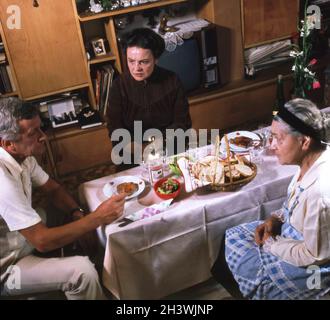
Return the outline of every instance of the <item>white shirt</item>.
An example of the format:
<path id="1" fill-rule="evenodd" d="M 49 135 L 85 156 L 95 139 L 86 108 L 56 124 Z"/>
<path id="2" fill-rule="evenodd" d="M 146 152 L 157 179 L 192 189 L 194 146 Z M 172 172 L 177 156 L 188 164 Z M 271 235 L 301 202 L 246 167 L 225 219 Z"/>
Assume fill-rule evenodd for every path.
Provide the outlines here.
<path id="1" fill-rule="evenodd" d="M 28 157 L 20 164 L 8 153 L 4 149 L 0 147 L 0 266 L 1 270 L 0 277 L 1 283 L 5 278 L 5 273 L 8 267 L 24 256 L 28 255 L 33 249 L 18 231 L 32 226 L 40 222 L 41 219 L 37 212 L 32 208 L 32 187 L 42 186 L 48 181 L 49 177 L 38 164 L 34 157 Z"/>
<path id="2" fill-rule="evenodd" d="M 304 240 L 300 241 L 278 237 L 270 246 L 270 252 L 291 264 L 298 266 L 306 266 L 314 264 L 321 264 L 330 260 L 330 150 L 326 149 L 322 154 L 306 173 L 301 181 L 297 181 L 299 176 L 299 171 L 295 176 L 289 186 L 289 194 L 299 192 L 295 190 L 300 186 L 304 189 L 299 198 L 299 202 L 293 211 L 290 222 L 295 229 L 302 233 Z M 292 196 L 292 200 L 296 197 Z"/>

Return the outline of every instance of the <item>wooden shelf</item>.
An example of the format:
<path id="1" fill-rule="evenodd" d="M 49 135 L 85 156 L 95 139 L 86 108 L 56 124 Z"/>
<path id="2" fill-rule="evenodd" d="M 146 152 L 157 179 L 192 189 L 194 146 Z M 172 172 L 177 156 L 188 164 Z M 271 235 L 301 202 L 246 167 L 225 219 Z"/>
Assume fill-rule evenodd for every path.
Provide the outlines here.
<path id="1" fill-rule="evenodd" d="M 125 14 L 129 13 L 134 12 L 151 9 L 152 8 L 165 6 L 174 4 L 179 3 L 186 2 L 189 0 L 159 0 L 161 1 L 156 1 L 145 4 L 138 5 L 136 6 L 132 6 L 125 8 L 111 11 L 107 11 L 95 14 L 96 13 L 88 12 L 80 13 L 79 18 L 80 21 L 83 22 L 89 21 L 102 18 L 110 17 L 112 16 Z"/>
<path id="2" fill-rule="evenodd" d="M 277 76 L 278 74 L 282 74 L 284 79 L 292 78 L 292 73 L 291 69 L 292 65 L 292 62 L 287 62 L 285 64 L 258 72 L 255 78 L 251 79 L 245 79 L 233 81 L 222 86 L 217 88 L 211 89 L 206 89 L 193 92 L 189 95 L 189 101 L 190 105 L 192 105 L 222 97 L 232 95 L 255 88 L 259 88 L 276 82 Z"/>
<path id="3" fill-rule="evenodd" d="M 15 91 L 13 92 L 8 93 L 4 94 L 1 94 L 0 97 L 9 97 L 16 96 L 19 94 Z"/>
<path id="4" fill-rule="evenodd" d="M 83 84 L 71 87 L 64 88 L 60 90 L 51 92 L 44 93 L 39 95 L 30 97 L 25 99 L 26 100 L 28 101 L 33 100 L 42 99 L 42 98 L 51 96 L 76 90 L 80 89 L 89 88 L 89 84 L 87 83 L 85 83 Z"/>
<path id="5" fill-rule="evenodd" d="M 261 71 L 256 74 L 255 78 L 251 79 L 245 79 L 233 81 L 222 86 L 217 88 L 200 90 L 193 92 L 189 95 L 189 101 L 190 105 L 198 104 L 199 103 L 204 102 L 218 98 L 236 94 L 245 91 L 266 86 L 272 83 L 276 83 L 277 75 L 282 74 L 284 80 L 290 79 L 294 76 L 291 69 L 292 67 L 293 61 L 282 64 L 278 66 L 267 69 Z M 324 69 L 328 64 L 330 60 L 330 53 L 326 53 L 321 57 L 317 58 L 318 62 L 315 66 L 313 71 Z"/>
<path id="6" fill-rule="evenodd" d="M 114 61 L 116 60 L 116 56 L 111 53 L 108 53 L 105 55 L 95 57 L 89 61 L 89 64 L 96 64 L 108 61 Z"/>
<path id="7" fill-rule="evenodd" d="M 85 129 L 81 129 L 79 125 L 78 124 L 65 126 L 64 127 L 54 128 L 50 128 L 46 131 L 46 135 L 47 135 L 49 141 L 66 138 L 78 135 L 81 135 L 97 131 L 106 129 L 106 124 L 104 123 L 101 125 Z"/>

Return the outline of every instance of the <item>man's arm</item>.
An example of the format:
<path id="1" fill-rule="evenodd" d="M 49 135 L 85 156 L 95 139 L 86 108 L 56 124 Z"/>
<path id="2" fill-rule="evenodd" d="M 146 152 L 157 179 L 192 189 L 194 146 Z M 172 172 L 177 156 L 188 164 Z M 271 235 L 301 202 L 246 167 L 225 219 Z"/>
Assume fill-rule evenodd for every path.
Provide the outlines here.
<path id="1" fill-rule="evenodd" d="M 50 178 L 49 179 L 43 186 L 39 187 L 39 188 L 42 192 L 46 194 L 49 199 L 54 206 L 56 208 L 62 211 L 67 213 L 72 212 L 72 210 L 79 207 L 79 206 L 72 196 L 66 191 L 64 187 L 59 184 L 54 180 Z"/>
<path id="2" fill-rule="evenodd" d="M 121 194 L 112 197 L 104 202 L 94 211 L 88 215 L 76 221 L 59 227 L 47 228 L 43 223 L 39 223 L 28 228 L 20 230 L 21 234 L 40 252 L 47 252 L 64 246 L 73 242 L 85 234 L 95 229 L 101 225 L 110 223 L 117 219 L 123 212 L 126 194 Z M 70 203 L 64 204 L 63 208 L 71 204 Z M 60 190 L 56 191 L 60 194 Z"/>

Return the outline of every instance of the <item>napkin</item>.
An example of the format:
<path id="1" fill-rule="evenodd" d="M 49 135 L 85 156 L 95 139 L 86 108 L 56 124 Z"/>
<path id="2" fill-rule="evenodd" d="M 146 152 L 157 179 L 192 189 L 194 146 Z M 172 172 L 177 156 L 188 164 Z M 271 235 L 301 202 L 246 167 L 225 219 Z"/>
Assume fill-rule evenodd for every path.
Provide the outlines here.
<path id="1" fill-rule="evenodd" d="M 205 186 L 211 184 L 211 182 L 206 179 L 204 179 L 200 180 L 196 178 L 192 171 L 192 167 L 193 163 L 188 159 L 184 157 L 183 157 L 179 159 L 178 158 L 177 163 L 181 171 L 184 178 L 185 184 L 185 190 L 188 194 L 189 193 L 197 189 Z M 208 156 L 203 159 L 208 162 L 211 158 L 213 161 L 213 156 Z"/>
<path id="2" fill-rule="evenodd" d="M 119 221 L 124 223 L 118 226 L 124 226 L 132 222 L 133 222 L 151 217 L 164 211 L 169 208 L 169 207 L 173 201 L 173 199 L 168 199 L 170 200 L 162 201 L 162 202 L 142 209 L 123 218 L 123 219 Z"/>

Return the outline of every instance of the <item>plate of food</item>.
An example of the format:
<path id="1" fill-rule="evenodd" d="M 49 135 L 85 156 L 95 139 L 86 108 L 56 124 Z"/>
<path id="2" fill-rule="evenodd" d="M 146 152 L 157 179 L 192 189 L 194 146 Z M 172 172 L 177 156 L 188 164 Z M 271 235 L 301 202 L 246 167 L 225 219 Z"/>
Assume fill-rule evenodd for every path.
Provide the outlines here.
<path id="1" fill-rule="evenodd" d="M 165 200 L 177 198 L 176 197 L 180 194 L 181 188 L 180 182 L 176 179 L 172 178 L 164 178 L 157 181 L 154 186 L 154 190 L 159 197 Z"/>
<path id="2" fill-rule="evenodd" d="M 126 199 L 130 199 L 136 197 L 142 193 L 145 188 L 145 182 L 141 179 L 137 177 L 133 176 L 121 176 L 123 177 L 118 177 L 113 179 L 105 184 L 103 188 L 103 192 L 106 197 L 110 197 L 113 195 L 123 193 L 127 193 L 127 195 Z"/>
<path id="3" fill-rule="evenodd" d="M 230 149 L 234 152 L 247 152 L 250 146 L 254 145 L 258 145 L 262 142 L 260 136 L 253 132 L 247 131 L 237 131 L 226 134 L 228 138 Z M 225 143 L 224 136 L 221 141 L 221 145 L 225 147 Z"/>

